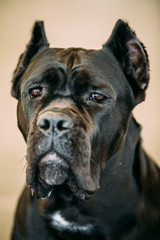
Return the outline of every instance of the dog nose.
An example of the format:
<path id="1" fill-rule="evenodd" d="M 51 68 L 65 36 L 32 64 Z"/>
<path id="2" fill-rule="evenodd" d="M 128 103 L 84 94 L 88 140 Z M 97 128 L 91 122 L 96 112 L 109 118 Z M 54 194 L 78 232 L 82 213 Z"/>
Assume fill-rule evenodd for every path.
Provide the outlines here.
<path id="1" fill-rule="evenodd" d="M 72 128 L 73 124 L 72 120 L 67 116 L 64 116 L 64 115 L 51 112 L 47 112 L 49 113 L 44 113 L 38 117 L 37 124 L 41 132 L 47 132 L 45 133 L 52 132 L 56 135 L 63 133 Z"/>

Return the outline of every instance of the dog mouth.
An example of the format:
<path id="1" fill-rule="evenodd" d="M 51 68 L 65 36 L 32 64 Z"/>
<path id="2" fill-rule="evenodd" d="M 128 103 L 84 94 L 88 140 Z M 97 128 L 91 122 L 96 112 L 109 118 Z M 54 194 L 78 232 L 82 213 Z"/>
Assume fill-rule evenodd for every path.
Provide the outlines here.
<path id="1" fill-rule="evenodd" d="M 82 200 L 89 199 L 90 199 L 94 191 L 90 191 L 82 189 L 78 184 L 78 182 L 75 177 L 73 172 L 74 172 L 64 159 L 62 158 L 57 154 L 53 152 L 50 152 L 41 158 L 39 162 L 37 167 L 36 174 L 32 175 L 34 173 L 29 171 L 30 167 L 28 165 L 27 170 L 27 183 L 28 185 L 31 189 L 32 196 L 36 197 L 38 199 L 44 199 L 49 197 L 54 189 L 54 186 L 61 185 L 67 185 L 68 187 L 75 196 Z M 32 178 L 32 183 L 31 181 Z"/>
<path id="2" fill-rule="evenodd" d="M 68 178 L 68 169 L 69 167 L 65 160 L 63 159 L 55 153 L 54 152 L 50 152 L 43 156 L 39 161 L 36 168 L 36 172 L 33 176 L 33 172 L 29 172 L 30 167 L 28 165 L 27 170 L 27 183 L 28 185 L 31 189 L 32 195 L 36 197 L 37 198 L 45 198 L 49 197 L 52 192 L 54 186 L 63 184 Z"/>

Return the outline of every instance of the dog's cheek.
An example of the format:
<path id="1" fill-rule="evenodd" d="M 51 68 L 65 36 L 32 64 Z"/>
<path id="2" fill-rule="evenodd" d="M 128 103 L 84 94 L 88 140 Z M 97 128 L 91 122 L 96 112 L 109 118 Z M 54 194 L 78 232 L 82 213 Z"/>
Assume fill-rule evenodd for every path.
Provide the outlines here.
<path id="1" fill-rule="evenodd" d="M 26 113 L 25 113 L 23 104 L 21 100 L 19 100 L 17 108 L 17 114 L 18 122 L 18 126 L 25 140 L 26 141 L 27 141 L 28 131 L 29 127 L 28 129 L 28 119 Z"/>
<path id="2" fill-rule="evenodd" d="M 92 168 L 93 167 L 91 157 L 91 144 L 89 138 L 87 144 L 87 148 L 85 149 L 83 149 L 83 148 L 85 145 L 85 143 L 81 149 L 79 149 L 81 154 L 77 155 L 75 164 L 71 167 L 72 171 L 77 182 L 78 186 L 82 191 L 87 192 L 93 194 L 99 187 L 99 177 L 97 177 L 97 171 L 96 174 L 93 173 Z"/>

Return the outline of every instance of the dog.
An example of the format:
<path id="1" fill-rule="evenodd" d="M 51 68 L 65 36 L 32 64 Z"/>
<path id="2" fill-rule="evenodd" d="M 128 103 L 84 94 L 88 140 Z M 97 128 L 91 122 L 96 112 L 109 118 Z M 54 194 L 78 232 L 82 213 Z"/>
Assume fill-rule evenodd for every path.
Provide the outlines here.
<path id="1" fill-rule="evenodd" d="M 132 111 L 136 105 L 145 100 L 145 96 L 149 81 L 149 63 L 147 51 L 142 42 L 140 42 L 135 33 L 125 21 L 118 20 L 109 38 L 100 50 L 88 50 L 81 48 L 50 48 L 45 32 L 43 21 L 36 21 L 33 27 L 31 39 L 27 45 L 25 51 L 21 55 L 13 75 L 11 93 L 18 101 L 17 111 L 19 128 L 27 144 L 26 167 L 26 180 L 27 184 L 20 198 L 16 212 L 12 235 L 12 240 L 86 240 L 160 240 L 160 170 L 145 152 L 142 147 L 141 138 L 141 128 L 132 115 Z"/>

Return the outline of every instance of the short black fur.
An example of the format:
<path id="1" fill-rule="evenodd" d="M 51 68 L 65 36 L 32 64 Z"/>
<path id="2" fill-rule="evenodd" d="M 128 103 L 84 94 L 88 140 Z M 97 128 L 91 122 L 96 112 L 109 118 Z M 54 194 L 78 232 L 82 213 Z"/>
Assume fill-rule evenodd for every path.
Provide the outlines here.
<path id="1" fill-rule="evenodd" d="M 27 144 L 27 159 L 26 178 L 27 184 L 18 203 L 12 235 L 12 240 L 90 240 L 160 240 L 160 172 L 158 167 L 144 151 L 141 142 L 141 128 L 132 115 L 132 111 L 136 105 L 144 100 L 149 80 L 149 61 L 145 47 L 138 39 L 135 33 L 126 22 L 119 20 L 116 24 L 110 38 L 100 50 L 88 50 L 81 48 L 50 48 L 45 34 L 43 22 L 36 22 L 33 28 L 31 39 L 28 44 L 25 51 L 21 56 L 13 75 L 12 84 L 12 96 L 18 99 L 17 111 L 18 115 L 18 124 Z M 41 89 L 41 94 L 31 98 L 31 90 L 37 91 Z"/>

